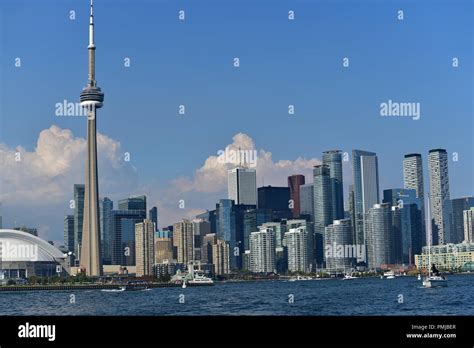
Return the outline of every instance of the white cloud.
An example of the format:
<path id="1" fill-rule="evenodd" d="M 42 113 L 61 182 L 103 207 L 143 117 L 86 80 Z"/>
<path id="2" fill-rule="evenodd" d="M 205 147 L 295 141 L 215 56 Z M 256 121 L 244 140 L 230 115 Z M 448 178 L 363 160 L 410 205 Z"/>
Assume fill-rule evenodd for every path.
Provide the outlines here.
<path id="1" fill-rule="evenodd" d="M 156 204 L 160 215 L 164 219 L 159 222 L 160 227 L 170 223 L 178 221 L 183 218 L 192 218 L 198 213 L 207 209 L 212 210 L 219 198 L 227 198 L 227 173 L 229 169 L 234 168 L 235 164 L 221 162 L 216 151 L 216 155 L 212 155 L 205 159 L 202 166 L 189 177 L 180 177 L 173 180 L 168 189 L 161 191 L 156 200 L 152 191 L 150 202 Z M 257 186 L 267 185 L 280 186 L 287 186 L 287 176 L 294 174 L 304 174 L 308 182 L 312 182 L 312 170 L 314 166 L 320 164 L 320 160 L 315 158 L 307 159 L 299 157 L 294 160 L 274 160 L 271 152 L 257 148 L 252 138 L 246 134 L 238 133 L 232 137 L 232 142 L 222 149 L 223 151 L 257 150 L 257 160 L 256 164 L 257 176 Z M 185 209 L 178 209 L 178 203 L 182 198 L 185 202 Z"/>
<path id="2" fill-rule="evenodd" d="M 17 204 L 40 205 L 55 203 L 62 201 L 71 195 L 73 183 L 83 183 L 84 177 L 85 156 L 86 150 L 86 139 L 75 137 L 71 131 L 52 125 L 51 127 L 40 132 L 36 146 L 33 151 L 28 151 L 22 147 L 11 149 L 0 143 L 0 155 L 2 172 L 0 177 L 1 183 L 0 201 L 13 205 Z M 99 157 L 100 179 L 107 187 L 117 178 L 121 179 L 125 175 L 133 174 L 134 169 L 121 161 L 120 143 L 100 133 L 97 136 Z M 113 186 L 122 185 L 124 182 L 115 182 Z M 17 159 L 18 153 L 21 159 L 17 162 Z"/>
<path id="3" fill-rule="evenodd" d="M 69 207 L 69 202 L 73 197 L 73 184 L 84 182 L 84 176 L 86 153 L 86 139 L 75 137 L 71 131 L 54 125 L 40 132 L 35 149 L 30 151 L 20 146 L 14 149 L 9 147 L 4 144 L 0 144 L 0 200 L 3 204 L 3 216 L 9 218 L 10 224 L 27 225 L 38 227 L 40 234 L 43 230 L 43 238 L 47 238 L 59 240 L 62 235 L 62 228 L 63 214 L 73 214 Z M 132 189 L 137 182 L 134 168 L 122 161 L 122 155 L 120 151 L 120 143 L 102 134 L 97 134 L 99 166 L 99 180 L 101 192 L 125 192 Z M 16 160 L 19 153 L 20 161 Z"/>
<path id="4" fill-rule="evenodd" d="M 69 130 L 53 126 L 40 132 L 35 150 L 29 151 L 21 147 L 14 149 L 0 143 L 1 172 L 0 177 L 0 201 L 3 202 L 4 218 L 7 214 L 12 225 L 15 219 L 18 225 L 23 224 L 39 228 L 41 238 L 59 241 L 62 239 L 62 227 L 63 215 L 73 213 L 69 208 L 69 200 L 73 198 L 73 184 L 83 182 L 86 150 L 86 140 L 76 136 Z M 159 211 L 159 225 L 163 226 L 187 218 L 191 219 L 197 214 L 207 209 L 213 209 L 218 199 L 227 197 L 227 171 L 235 164 L 223 163 L 218 159 L 217 152 L 204 160 L 202 166 L 189 176 L 177 178 L 166 185 L 150 182 L 138 184 L 135 168 L 123 161 L 120 142 L 98 133 L 99 172 L 100 194 L 109 196 L 114 200 L 136 194 L 147 194 L 150 207 L 156 205 Z M 321 162 L 315 158 L 307 159 L 299 157 L 294 160 L 274 160 L 271 152 L 257 148 L 252 138 L 245 134 L 237 133 L 223 150 L 257 150 L 257 184 L 287 186 L 287 177 L 292 174 L 305 174 L 310 183 L 313 166 Z M 178 205 L 182 198 L 185 202 L 185 209 L 180 209 Z M 21 153 L 21 161 L 15 161 L 16 152 Z"/>
<path id="5" fill-rule="evenodd" d="M 233 142 L 227 145 L 223 151 L 253 150 L 257 150 L 257 162 L 256 166 L 257 174 L 257 186 L 261 186 L 263 181 L 265 185 L 278 185 L 287 186 L 287 176 L 294 174 L 305 174 L 310 179 L 312 172 L 312 168 L 316 165 L 320 164 L 320 160 L 315 158 L 307 159 L 300 157 L 294 160 L 282 160 L 274 161 L 272 153 L 263 149 L 258 150 L 255 145 L 253 139 L 244 133 L 239 133 L 233 136 Z M 227 174 L 228 170 L 236 166 L 233 164 L 220 162 L 217 154 L 208 157 L 200 168 L 196 170 L 192 177 L 182 177 L 178 178 L 173 181 L 173 188 L 182 193 L 191 191 L 204 193 L 219 192 L 227 189 Z"/>

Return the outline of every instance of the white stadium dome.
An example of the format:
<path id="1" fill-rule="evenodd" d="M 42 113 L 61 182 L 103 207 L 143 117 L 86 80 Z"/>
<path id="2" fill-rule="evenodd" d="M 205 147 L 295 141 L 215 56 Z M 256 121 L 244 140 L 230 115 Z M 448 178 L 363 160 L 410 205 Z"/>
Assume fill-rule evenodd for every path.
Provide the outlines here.
<path id="1" fill-rule="evenodd" d="M 63 254 L 60 250 L 47 242 L 31 234 L 22 231 L 7 229 L 0 229 L 0 271 L 17 276 L 21 275 L 25 277 L 33 275 L 43 274 L 52 274 L 58 265 L 62 266 L 60 270 L 68 273 L 67 260 L 67 254 Z"/>

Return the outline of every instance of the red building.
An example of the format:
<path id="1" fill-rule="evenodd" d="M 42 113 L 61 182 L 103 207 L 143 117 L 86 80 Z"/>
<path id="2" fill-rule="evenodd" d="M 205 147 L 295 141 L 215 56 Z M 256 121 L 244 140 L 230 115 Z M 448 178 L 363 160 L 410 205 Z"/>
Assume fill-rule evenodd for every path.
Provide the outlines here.
<path id="1" fill-rule="evenodd" d="M 305 176 L 300 174 L 295 174 L 288 177 L 288 186 L 290 190 L 290 198 L 293 202 L 293 207 L 292 211 L 293 215 L 294 218 L 298 218 L 300 215 L 300 186 L 305 184 Z"/>

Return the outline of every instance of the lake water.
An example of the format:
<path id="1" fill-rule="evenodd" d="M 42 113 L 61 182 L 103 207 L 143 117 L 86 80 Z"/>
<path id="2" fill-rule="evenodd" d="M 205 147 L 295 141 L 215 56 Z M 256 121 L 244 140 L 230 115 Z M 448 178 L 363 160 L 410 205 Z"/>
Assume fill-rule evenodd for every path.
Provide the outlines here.
<path id="1" fill-rule="evenodd" d="M 448 288 L 424 289 L 415 277 L 400 277 L 391 280 L 374 278 L 343 281 L 339 279 L 291 282 L 287 281 L 234 282 L 218 283 L 212 287 L 162 288 L 132 292 L 121 292 L 94 290 L 66 291 L 41 291 L 0 293 L 0 315 L 114 315 L 128 315 L 132 316 L 153 315 L 299 315 L 308 316 L 397 315 L 474 315 L 474 275 L 451 275 Z"/>

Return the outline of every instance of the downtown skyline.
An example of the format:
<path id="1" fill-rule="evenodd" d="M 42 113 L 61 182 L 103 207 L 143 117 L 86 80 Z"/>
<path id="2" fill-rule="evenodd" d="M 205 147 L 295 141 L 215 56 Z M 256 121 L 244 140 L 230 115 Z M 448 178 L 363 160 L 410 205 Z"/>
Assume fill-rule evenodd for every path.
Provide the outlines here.
<path id="1" fill-rule="evenodd" d="M 156 89 L 143 76 L 144 69 L 132 55 L 130 70 L 117 70 L 124 74 L 138 74 L 143 86 L 149 87 L 145 95 L 149 101 L 139 105 L 133 113 L 118 99 L 131 91 L 125 85 L 123 91 L 117 90 L 108 61 L 117 61 L 127 55 L 114 54 L 106 39 L 112 29 L 107 26 L 108 16 L 102 12 L 100 41 L 105 43 L 97 63 L 101 71 L 101 82 L 108 90 L 107 106 L 99 123 L 99 133 L 106 134 L 108 138 L 99 137 L 99 172 L 104 170 L 99 195 L 117 200 L 131 195 L 146 194 L 150 199 L 150 206 L 157 205 L 161 221 L 166 225 L 178 221 L 177 217 L 191 217 L 204 209 L 211 209 L 216 200 L 227 196 L 222 174 L 229 166 L 218 167 L 216 171 L 206 166 L 205 161 L 225 149 L 232 136 L 238 136 L 231 148 L 259 149 L 257 165 L 257 185 L 286 186 L 287 175 L 304 174 L 309 184 L 313 165 L 318 164 L 321 152 L 337 148 L 350 154 L 353 147 L 376 152 L 379 159 L 380 189 L 403 186 L 403 155 L 417 151 L 423 155 L 426 192 L 427 188 L 427 151 L 432 148 L 442 147 L 448 150 L 451 198 L 473 195 L 472 154 L 467 144 L 473 139 L 467 137 L 472 126 L 472 106 L 464 106 L 459 95 L 456 107 L 448 101 L 433 100 L 412 91 L 410 95 L 400 96 L 400 89 L 391 88 L 382 95 L 369 88 L 373 95 L 360 97 L 359 101 L 348 95 L 346 100 L 355 102 L 357 113 L 359 121 L 348 117 L 349 113 L 329 102 L 317 105 L 302 99 L 305 94 L 285 93 L 277 99 L 264 92 L 258 93 L 262 100 L 251 99 L 250 107 L 239 110 L 215 105 L 214 97 L 208 97 L 204 105 L 196 104 L 196 94 L 183 93 L 191 97 L 189 102 L 179 100 L 175 79 L 169 79 L 171 93 L 176 102 L 164 101 L 160 107 L 150 93 Z M 51 167 L 42 177 L 27 176 L 32 167 L 28 167 L 18 176 L 35 187 L 46 188 L 30 195 L 15 187 L 24 204 L 17 203 L 9 186 L 2 196 L 4 225 L 22 224 L 38 228 L 46 239 L 61 240 L 64 215 L 73 213 L 68 209 L 73 184 L 83 183 L 83 176 L 76 172 L 75 161 L 82 165 L 85 161 L 81 139 L 84 133 L 84 118 L 46 117 L 29 121 L 24 133 L 16 134 L 10 131 L 20 122 L 24 123 L 39 112 L 46 115 L 54 115 L 53 105 L 66 99 L 75 102 L 77 98 L 57 91 L 37 103 L 38 111 L 28 111 L 28 105 L 13 104 L 19 94 L 15 90 L 31 71 L 24 56 L 22 69 L 14 70 L 13 64 L 3 64 L 7 56 L 15 53 L 15 44 L 7 40 L 4 44 L 7 54 L 2 56 L 2 84 L 16 78 L 13 89 L 2 93 L 1 127 L 0 140 L 3 152 L 10 156 L 17 144 L 24 147 L 25 160 L 46 160 L 38 164 L 51 165 L 58 158 L 64 161 L 64 168 Z M 256 77 L 262 86 L 268 83 L 268 70 L 255 71 L 256 58 L 229 52 L 228 56 L 217 55 L 212 58 L 215 69 L 207 65 L 207 70 L 216 73 L 228 68 L 225 78 L 231 87 L 229 94 L 237 95 L 241 101 L 249 100 L 249 95 L 242 89 Z M 421 119 L 417 121 L 409 119 L 383 119 L 378 114 L 378 105 L 390 99 L 421 102 Z M 341 79 L 357 76 L 349 85 L 361 80 L 361 68 L 352 60 L 347 72 L 335 64 L 332 76 Z M 463 90 L 454 89 L 459 94 L 473 92 L 466 78 L 471 68 L 466 51 L 456 76 L 465 86 Z M 349 162 L 343 162 L 344 201 L 347 201 L 347 186 L 353 183 Z M 75 23 L 63 22 L 64 28 L 74 34 L 76 28 L 67 27 L 68 23 L 81 28 L 85 15 L 78 8 Z M 35 142 L 41 130 L 43 136 L 37 149 L 52 150 L 50 162 L 43 153 L 34 152 Z M 241 70 L 232 70 L 233 56 L 242 56 Z M 315 79 L 310 81 L 295 73 L 302 86 L 316 86 Z M 5 17 L 10 31 L 15 27 L 11 21 L 19 14 L 13 11 Z M 455 122 L 449 122 L 450 127 L 445 127 L 447 112 L 465 126 L 461 127 Z M 190 15 L 188 23 L 174 23 L 206 28 Z M 68 77 L 59 86 L 77 85 L 79 79 Z M 78 34 L 78 40 L 70 43 L 83 50 L 83 34 Z M 42 208 L 41 199 L 54 210 L 62 209 L 61 215 Z M 180 104 L 186 104 L 186 115 L 180 118 L 177 111 Z M 71 150 L 70 156 L 63 157 L 56 152 L 63 147 Z M 329 59 L 321 58 L 322 63 L 334 60 L 338 65 L 342 56 L 335 55 Z M 287 115 L 288 104 L 295 104 L 296 115 Z M 177 208 L 180 198 L 187 202 L 184 211 Z M 274 24 L 277 18 L 272 10 L 267 20 Z M 302 16 L 299 30 L 308 25 L 307 18 Z M 402 141 L 390 138 L 390 134 L 403 134 Z M 3 116 L 8 114 L 32 115 L 25 118 Z M 83 59 L 83 52 L 71 56 L 72 60 Z M 129 114 L 137 117 L 135 122 L 126 122 Z M 445 87 L 449 87 L 451 79 L 443 77 Z M 453 152 L 458 153 L 459 161 L 452 161 Z M 128 152 L 132 160 L 126 163 L 123 159 Z M 165 116 L 154 118 L 149 115 L 156 112 Z M 281 90 L 276 87 L 271 92 L 277 96 Z M 292 80 L 291 73 L 285 72 L 286 80 Z M 301 133 L 311 141 L 301 141 Z M 365 62 L 365 73 L 372 73 Z M 46 69 L 54 74 L 53 64 Z M 268 161 L 269 150 L 275 158 Z M 55 184 L 59 189 L 51 187 L 44 182 Z M 178 28 L 180 35 L 188 29 Z M 8 169 L 8 175 L 14 175 L 13 169 Z M 391 81 L 403 82 L 403 78 L 399 78 Z M 3 185 L 12 184 L 9 178 Z M 167 13 L 172 17 L 178 11 Z M 195 18 L 199 12 L 190 12 Z M 225 97 L 226 104 L 233 104 Z M 445 63 L 451 69 L 449 59 Z M 219 96 L 220 92 L 208 94 Z M 239 51 L 238 43 L 234 51 Z M 228 122 L 228 117 L 236 122 Z M 52 124 L 60 128 L 50 128 Z M 207 124 L 212 126 L 208 131 Z"/>

